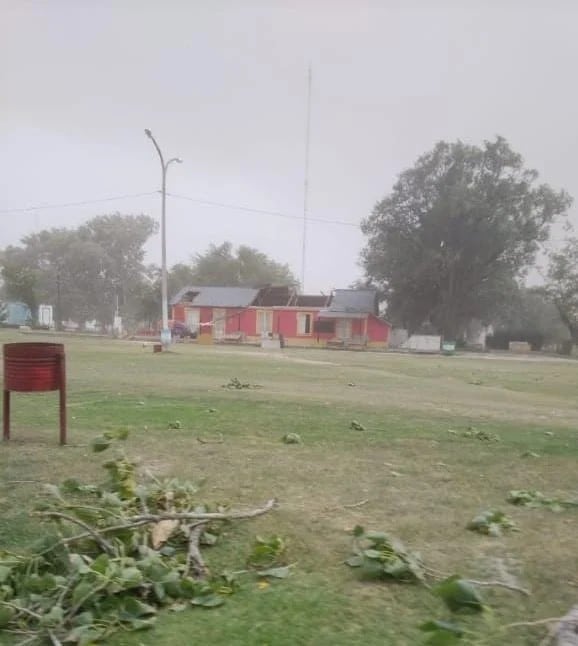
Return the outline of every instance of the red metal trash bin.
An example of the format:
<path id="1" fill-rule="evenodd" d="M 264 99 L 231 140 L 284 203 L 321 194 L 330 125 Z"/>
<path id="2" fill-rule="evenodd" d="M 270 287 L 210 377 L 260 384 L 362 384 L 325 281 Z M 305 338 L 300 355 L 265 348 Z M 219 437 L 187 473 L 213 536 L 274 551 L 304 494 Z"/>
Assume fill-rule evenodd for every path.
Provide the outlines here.
<path id="1" fill-rule="evenodd" d="M 63 344 L 30 342 L 32 343 L 18 343 L 4 344 L 3 350 L 4 364 L 3 424 L 3 440 L 10 440 L 10 392 L 34 392 L 59 391 L 60 417 L 60 444 L 66 444 L 66 390 L 65 353 Z"/>

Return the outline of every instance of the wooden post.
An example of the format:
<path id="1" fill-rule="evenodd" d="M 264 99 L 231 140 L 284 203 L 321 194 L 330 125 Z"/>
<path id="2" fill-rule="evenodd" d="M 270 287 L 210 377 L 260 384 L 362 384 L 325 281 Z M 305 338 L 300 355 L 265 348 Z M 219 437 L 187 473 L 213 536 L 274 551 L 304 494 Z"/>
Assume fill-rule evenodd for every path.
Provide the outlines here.
<path id="1" fill-rule="evenodd" d="M 10 391 L 5 389 L 3 392 L 3 440 L 7 442 L 10 438 Z"/>
<path id="2" fill-rule="evenodd" d="M 59 434 L 60 445 L 65 445 L 67 441 L 67 422 L 66 399 L 66 379 L 65 356 L 61 354 L 60 359 L 60 377 L 59 400 L 60 426 L 60 436 Z"/>

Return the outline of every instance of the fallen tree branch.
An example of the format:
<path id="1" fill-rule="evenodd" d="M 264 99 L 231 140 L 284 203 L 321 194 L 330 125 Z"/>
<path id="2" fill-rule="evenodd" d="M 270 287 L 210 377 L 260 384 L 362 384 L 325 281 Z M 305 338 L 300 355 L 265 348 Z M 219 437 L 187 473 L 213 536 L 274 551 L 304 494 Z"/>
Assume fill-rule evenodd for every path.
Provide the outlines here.
<path id="1" fill-rule="evenodd" d="M 507 624 L 502 627 L 505 629 L 509 629 L 521 627 L 530 627 L 546 625 L 555 623 L 559 623 L 564 620 L 564 617 L 557 617 L 553 618 L 548 618 L 539 620 L 522 622 L 518 622 Z"/>
<path id="2" fill-rule="evenodd" d="M 103 550 L 110 555 L 114 554 L 114 549 L 106 540 L 102 538 L 101 533 L 82 521 L 74 517 L 60 512 L 47 511 L 45 512 L 38 512 L 34 515 L 38 515 L 42 517 L 52 518 L 56 518 L 67 521 L 73 524 L 75 524 L 83 528 L 87 533 L 90 536 L 98 543 Z"/>
<path id="3" fill-rule="evenodd" d="M 192 524 L 187 527 L 188 533 L 188 547 L 185 575 L 192 571 L 193 579 L 202 580 L 206 578 L 208 573 L 208 569 L 200 552 L 200 539 L 207 525 L 206 521 Z"/>
<path id="4" fill-rule="evenodd" d="M 102 535 L 103 534 L 111 533 L 128 529 L 132 529 L 149 524 L 149 521 L 143 521 L 107 527 L 98 530 L 98 533 Z M 93 536 L 92 532 L 87 532 L 82 534 L 70 537 L 64 537 L 61 542 L 64 544 L 73 543 L 79 540 L 82 540 Z"/>
<path id="5" fill-rule="evenodd" d="M 505 583 L 501 581 L 479 581 L 475 580 L 467 579 L 467 582 L 477 586 L 486 587 L 502 587 L 514 591 L 519 592 L 526 596 L 531 596 L 530 591 L 521 587 L 510 584 Z"/>
<path id="6" fill-rule="evenodd" d="M 42 481 L 36 480 L 9 480 L 4 482 L 6 483 L 4 484 L 38 484 L 42 483 Z"/>
<path id="7" fill-rule="evenodd" d="M 52 646 L 62 646 L 62 642 L 56 637 L 52 631 L 48 631 L 48 635 L 51 642 Z"/>
<path id="8" fill-rule="evenodd" d="M 276 499 L 270 499 L 263 507 L 245 512 L 229 512 L 187 513 L 169 512 L 158 514 L 144 514 L 127 518 L 127 522 L 125 523 L 96 530 L 83 522 L 77 519 L 58 512 L 36 512 L 37 516 L 52 518 L 60 518 L 76 524 L 85 529 L 85 533 L 61 539 L 63 544 L 71 543 L 88 538 L 92 538 L 108 553 L 112 553 L 113 548 L 101 535 L 130 529 L 167 520 L 194 521 L 240 520 L 252 518 L 262 515 L 272 510 L 276 504 Z"/>
<path id="9" fill-rule="evenodd" d="M 201 437 L 199 436 L 196 438 L 199 443 L 204 444 L 220 444 L 224 443 L 224 437 L 222 433 L 218 433 L 218 439 L 213 440 L 209 440 Z"/>
<path id="10" fill-rule="evenodd" d="M 276 499 L 270 499 L 263 507 L 244 512 L 209 512 L 205 513 L 185 512 L 170 512 L 159 514 L 147 514 L 130 517 L 127 519 L 128 523 L 145 523 L 159 522 L 163 520 L 181 520 L 185 521 L 189 520 L 193 521 L 198 520 L 208 521 L 215 520 L 237 520 L 253 518 L 264 514 L 272 510 L 276 504 Z"/>
<path id="11" fill-rule="evenodd" d="M 356 503 L 350 504 L 344 504 L 343 507 L 346 508 L 357 508 L 362 506 L 368 503 L 370 499 L 365 499 Z"/>
<path id="12" fill-rule="evenodd" d="M 21 612 L 30 616 L 37 620 L 41 620 L 42 616 L 28 609 L 6 601 L 0 601 L 0 606 L 6 607 L 10 608 L 16 612 Z"/>

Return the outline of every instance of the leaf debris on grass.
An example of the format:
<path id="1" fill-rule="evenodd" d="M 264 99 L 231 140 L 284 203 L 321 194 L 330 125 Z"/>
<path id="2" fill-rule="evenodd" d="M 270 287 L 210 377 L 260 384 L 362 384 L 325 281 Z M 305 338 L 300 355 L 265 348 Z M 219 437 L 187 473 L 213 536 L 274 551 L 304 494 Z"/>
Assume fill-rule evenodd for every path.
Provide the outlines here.
<path id="1" fill-rule="evenodd" d="M 517 531 L 516 525 L 505 513 L 500 510 L 485 510 L 472 519 L 467 525 L 467 529 L 483 534 L 496 537 L 500 536 L 506 531 L 512 530 Z"/>
<path id="2" fill-rule="evenodd" d="M 301 442 L 301 436 L 297 433 L 291 432 L 293 433 L 289 433 L 285 434 L 282 438 L 282 441 L 286 444 L 300 444 Z"/>
<path id="3" fill-rule="evenodd" d="M 433 593 L 443 601 L 451 612 L 467 611 L 472 612 L 480 612 L 484 609 L 482 597 L 479 592 L 473 584 L 456 574 L 451 576 L 437 584 L 433 589 Z"/>
<path id="4" fill-rule="evenodd" d="M 236 377 L 232 377 L 228 383 L 222 385 L 222 388 L 233 390 L 254 389 L 259 389 L 264 387 L 259 384 L 253 384 L 246 382 L 242 382 Z"/>
<path id="5" fill-rule="evenodd" d="M 514 505 L 532 508 L 537 508 L 541 507 L 550 509 L 552 511 L 559 512 L 566 508 L 578 508 L 578 500 L 571 500 L 559 498 L 548 498 L 538 490 L 510 490 L 506 501 Z"/>
<path id="6" fill-rule="evenodd" d="M 353 547 L 353 554 L 344 562 L 352 568 L 360 568 L 361 577 L 371 579 L 388 579 L 407 583 L 425 581 L 426 572 L 420 555 L 407 549 L 401 541 L 382 532 L 366 531 L 360 526 L 356 526 L 353 531 L 354 538 Z"/>
<path id="7" fill-rule="evenodd" d="M 159 607 L 166 606 L 181 610 L 183 604 L 208 608 L 218 607 L 233 590 L 233 584 L 224 587 L 222 577 L 212 577 L 200 551 L 201 545 L 213 545 L 218 539 L 219 523 L 259 516 L 274 508 L 274 499 L 263 507 L 245 512 L 228 512 L 220 505 L 209 507 L 198 500 L 198 488 L 191 483 L 177 480 L 140 477 L 135 463 L 122 455 L 101 465 L 108 472 L 109 480 L 99 485 L 83 484 L 71 477 L 59 486 L 48 484 L 44 487 L 46 496 L 36 504 L 34 515 L 50 524 L 41 539 L 28 550 L 0 553 L 0 630 L 19 631 L 27 636 L 26 643 L 76 644 L 85 645 L 108 640 L 114 632 L 144 630 L 153 627 Z M 93 441 L 95 452 L 105 451 L 113 439 L 125 440 L 129 432 L 121 430 L 105 432 Z M 278 555 L 285 543 L 265 541 L 265 554 Z M 278 568 L 263 575 L 283 579 L 288 574 Z M 268 568 L 279 564 L 265 559 L 261 566 Z"/>

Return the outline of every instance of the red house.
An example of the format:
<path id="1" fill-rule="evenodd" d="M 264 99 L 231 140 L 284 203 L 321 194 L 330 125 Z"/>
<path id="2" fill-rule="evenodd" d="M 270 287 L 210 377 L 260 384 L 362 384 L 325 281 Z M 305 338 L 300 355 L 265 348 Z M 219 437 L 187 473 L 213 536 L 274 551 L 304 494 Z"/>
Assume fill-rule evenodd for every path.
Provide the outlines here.
<path id="1" fill-rule="evenodd" d="M 259 343 L 265 338 L 281 338 L 286 346 L 387 347 L 391 325 L 377 316 L 377 296 L 375 290 L 363 289 L 336 289 L 331 295 L 299 295 L 294 288 L 286 286 L 243 287 L 189 286 L 180 290 L 171 301 L 173 320 L 181 321 L 197 333 L 197 340 L 202 343 L 224 342 Z"/>

